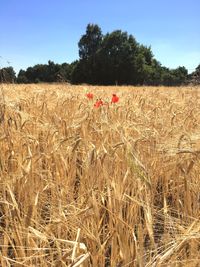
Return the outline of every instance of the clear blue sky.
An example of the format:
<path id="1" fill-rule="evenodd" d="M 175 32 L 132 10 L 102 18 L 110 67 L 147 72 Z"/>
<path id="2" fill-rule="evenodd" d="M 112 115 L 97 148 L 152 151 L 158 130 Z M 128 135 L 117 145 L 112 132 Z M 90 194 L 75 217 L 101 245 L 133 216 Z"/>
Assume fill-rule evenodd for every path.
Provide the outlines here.
<path id="1" fill-rule="evenodd" d="M 71 62 L 78 59 L 78 41 L 85 32 L 87 23 L 97 23 L 101 28 L 104 33 L 119 29 L 134 35 L 137 41 L 148 46 L 151 45 L 155 57 L 165 66 L 173 68 L 180 66 L 184 66 L 191 70 L 195 69 L 200 62 L 200 0 L 92 0 L 0 0 L 0 67 L 8 65 L 7 61 L 10 61 L 15 70 L 23 69 L 38 63 L 46 63 L 49 59 L 55 61 L 56 63 Z"/>

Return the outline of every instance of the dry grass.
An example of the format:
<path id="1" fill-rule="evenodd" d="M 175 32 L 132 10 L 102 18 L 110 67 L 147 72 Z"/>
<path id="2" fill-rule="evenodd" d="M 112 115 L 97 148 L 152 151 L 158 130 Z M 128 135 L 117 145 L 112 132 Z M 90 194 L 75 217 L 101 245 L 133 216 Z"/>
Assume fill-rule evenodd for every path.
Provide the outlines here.
<path id="1" fill-rule="evenodd" d="M 36 266 L 64 266 L 101 267 L 105 266 L 122 267 L 128 266 L 147 267 L 154 266 L 165 267 L 169 266 L 200 267 L 200 88 L 162 88 L 100 87 L 52 85 L 1 85 L 0 108 L 0 263 L 1 267 Z M 120 103 L 115 106 L 94 109 L 92 103 L 85 98 L 86 91 L 91 91 L 97 96 L 109 101 L 111 94 L 115 91 L 120 97 Z"/>

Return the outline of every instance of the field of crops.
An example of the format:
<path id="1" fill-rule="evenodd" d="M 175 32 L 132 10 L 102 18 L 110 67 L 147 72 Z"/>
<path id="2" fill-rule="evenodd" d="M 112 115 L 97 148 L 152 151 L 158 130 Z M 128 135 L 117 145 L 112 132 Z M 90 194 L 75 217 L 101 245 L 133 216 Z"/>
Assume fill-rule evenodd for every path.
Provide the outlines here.
<path id="1" fill-rule="evenodd" d="M 13 266 L 42 267 L 52 266 L 91 267 L 169 267 L 200 267 L 200 88 L 196 87 L 174 88 L 154 87 L 100 87 L 38 84 L 36 85 L 1 85 L 0 90 L 0 266 L 5 267 Z M 120 98 L 117 103 L 110 104 L 113 92 Z M 97 99 L 101 99 L 106 104 L 99 106 L 93 106 Z M 93 94 L 93 99 L 86 97 L 87 92 Z"/>

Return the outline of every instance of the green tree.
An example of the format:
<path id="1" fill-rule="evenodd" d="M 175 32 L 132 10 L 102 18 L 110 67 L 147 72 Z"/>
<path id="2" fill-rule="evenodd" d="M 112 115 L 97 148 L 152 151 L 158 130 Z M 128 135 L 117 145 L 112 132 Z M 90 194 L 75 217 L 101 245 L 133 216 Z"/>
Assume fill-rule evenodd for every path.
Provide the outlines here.
<path id="1" fill-rule="evenodd" d="M 24 84 L 28 83 L 28 80 L 26 76 L 26 71 L 25 71 L 21 69 L 18 74 L 17 81 L 19 83 L 24 83 Z"/>
<path id="2" fill-rule="evenodd" d="M 14 71 L 13 67 L 8 67 L 0 69 L 0 82 L 5 83 L 14 83 L 16 79 L 15 71 Z"/>
<path id="3" fill-rule="evenodd" d="M 171 69 L 163 67 L 162 78 L 162 84 L 166 86 L 179 86 L 186 83 L 188 75 L 188 72 L 186 68 L 184 67 L 179 67 L 176 69 Z"/>
<path id="4" fill-rule="evenodd" d="M 187 79 L 188 72 L 186 68 L 184 67 L 178 67 L 177 69 L 173 70 L 173 74 L 175 77 L 175 85 L 179 86 L 180 85 L 185 83 Z"/>
<path id="5" fill-rule="evenodd" d="M 71 81 L 71 77 L 74 66 L 78 63 L 74 62 L 70 64 L 65 63 L 61 64 L 56 64 L 52 61 L 48 60 L 48 64 L 38 64 L 32 67 L 27 68 L 27 71 L 21 70 L 20 71 L 17 78 L 17 82 L 20 83 L 30 83 L 49 82 L 67 82 Z"/>
<path id="6" fill-rule="evenodd" d="M 43 82 L 60 82 L 69 81 L 73 83 L 79 83 L 100 84 L 109 85 L 113 84 L 154 85 L 164 85 L 171 86 L 185 84 L 188 79 L 187 69 L 183 67 L 179 67 L 175 69 L 164 68 L 155 58 L 150 47 L 138 43 L 134 37 L 126 32 L 118 30 L 103 35 L 100 27 L 96 24 L 87 24 L 86 31 L 81 37 L 78 43 L 79 53 L 79 60 L 76 61 L 70 64 L 65 63 L 61 64 L 56 64 L 52 61 L 48 60 L 48 64 L 38 64 L 32 67 L 28 67 L 26 71 L 20 70 L 17 81 L 26 83 Z"/>
<path id="7" fill-rule="evenodd" d="M 103 36 L 99 26 L 89 24 L 86 29 L 86 34 L 82 36 L 79 42 L 79 54 L 80 58 L 72 74 L 72 82 L 77 83 L 82 83 L 84 82 L 94 84 L 141 84 L 151 82 L 151 83 L 158 82 L 159 77 L 155 75 L 156 69 L 158 67 L 153 60 L 153 54 L 150 47 L 138 44 L 134 37 L 126 32 L 119 30 L 114 31 Z"/>
<path id="8" fill-rule="evenodd" d="M 89 83 L 96 83 L 96 65 L 97 65 L 96 61 L 96 57 L 98 49 L 100 49 L 103 35 L 99 26 L 95 24 L 88 24 L 86 29 L 86 33 L 82 36 L 78 44 L 79 50 L 79 57 L 80 59 L 75 68 L 73 68 L 72 77 L 72 81 L 75 83 L 80 83 L 84 82 Z"/>
<path id="9" fill-rule="evenodd" d="M 98 71 L 101 78 L 99 82 L 101 81 L 105 84 L 113 84 L 117 83 L 118 84 L 131 83 L 135 70 L 136 66 L 135 65 L 135 59 L 138 49 L 138 45 L 136 41 L 132 35 L 128 36 L 127 32 L 123 32 L 118 30 L 111 33 L 106 34 L 103 39 L 102 46 L 98 53 L 98 67 L 99 65 Z"/>
<path id="10" fill-rule="evenodd" d="M 86 33 L 82 36 L 78 44 L 79 50 L 79 56 L 81 60 L 86 60 L 90 58 L 91 57 L 95 56 L 95 55 L 97 51 L 101 46 L 102 38 L 103 37 L 102 34 L 101 30 L 99 26 L 95 24 L 88 24 L 86 29 Z"/>
<path id="11" fill-rule="evenodd" d="M 194 72 L 189 75 L 188 76 L 188 81 L 193 84 L 198 85 L 200 84 L 200 63 L 196 68 Z"/>

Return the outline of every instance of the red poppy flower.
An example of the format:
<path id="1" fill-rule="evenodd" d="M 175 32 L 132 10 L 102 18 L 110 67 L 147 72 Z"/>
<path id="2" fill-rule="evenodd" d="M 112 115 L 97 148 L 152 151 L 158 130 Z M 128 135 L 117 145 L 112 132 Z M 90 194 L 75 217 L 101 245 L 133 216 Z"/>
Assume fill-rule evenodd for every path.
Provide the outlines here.
<path id="1" fill-rule="evenodd" d="M 88 99 L 92 100 L 93 98 L 93 94 L 91 93 L 87 93 L 86 96 Z"/>
<path id="2" fill-rule="evenodd" d="M 113 94 L 112 97 L 111 103 L 117 103 L 119 101 L 119 97 L 115 94 Z"/>
<path id="3" fill-rule="evenodd" d="M 99 100 L 97 99 L 96 103 L 94 105 L 95 108 L 99 108 L 99 107 L 104 105 L 102 104 L 104 104 L 102 100 L 100 98 Z"/>

